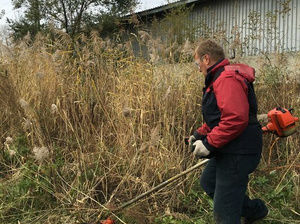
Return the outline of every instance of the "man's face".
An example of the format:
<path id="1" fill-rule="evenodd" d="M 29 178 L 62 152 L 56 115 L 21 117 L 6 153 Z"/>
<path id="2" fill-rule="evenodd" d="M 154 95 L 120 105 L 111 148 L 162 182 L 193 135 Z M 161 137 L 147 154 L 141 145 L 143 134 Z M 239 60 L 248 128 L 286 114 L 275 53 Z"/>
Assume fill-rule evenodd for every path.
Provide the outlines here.
<path id="1" fill-rule="evenodd" d="M 198 67 L 199 71 L 203 73 L 204 76 L 208 75 L 207 74 L 207 70 L 210 66 L 209 67 L 210 63 L 210 60 L 209 55 L 206 54 L 200 57 L 199 56 L 196 52 L 195 55 L 194 60 L 195 58 L 195 63 Z"/>

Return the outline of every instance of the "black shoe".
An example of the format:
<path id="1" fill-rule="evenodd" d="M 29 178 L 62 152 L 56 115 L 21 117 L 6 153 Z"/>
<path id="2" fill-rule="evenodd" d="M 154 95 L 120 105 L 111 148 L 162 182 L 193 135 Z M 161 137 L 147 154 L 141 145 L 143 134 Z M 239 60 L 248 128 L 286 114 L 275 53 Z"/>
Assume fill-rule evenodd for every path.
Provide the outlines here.
<path id="1" fill-rule="evenodd" d="M 259 213 L 258 211 L 254 217 L 245 218 L 244 220 L 244 224 L 251 224 L 256 222 L 257 221 L 261 220 L 267 216 L 269 212 L 268 208 L 266 206 L 262 200 L 258 199 L 253 199 L 256 200 L 257 200 L 260 205 L 259 208 Z"/>

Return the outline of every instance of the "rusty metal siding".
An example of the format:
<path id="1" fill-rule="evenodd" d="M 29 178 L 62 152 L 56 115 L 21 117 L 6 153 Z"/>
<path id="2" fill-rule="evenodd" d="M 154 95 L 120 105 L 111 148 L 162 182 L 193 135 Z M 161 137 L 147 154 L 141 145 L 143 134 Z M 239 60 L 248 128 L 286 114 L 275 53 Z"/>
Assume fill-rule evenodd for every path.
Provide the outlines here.
<path id="1" fill-rule="evenodd" d="M 233 45 L 237 43 L 237 35 L 239 35 L 239 39 L 242 44 L 239 47 L 242 55 L 255 55 L 264 52 L 300 51 L 300 0 L 226 0 L 211 0 L 211 1 L 197 5 L 193 9 L 191 19 L 193 26 L 197 27 L 198 29 L 195 35 L 199 37 L 209 35 L 221 38 L 222 31 L 226 34 L 223 40 L 226 49 L 230 49 Z M 284 2 L 288 5 L 290 10 L 282 13 Z"/>

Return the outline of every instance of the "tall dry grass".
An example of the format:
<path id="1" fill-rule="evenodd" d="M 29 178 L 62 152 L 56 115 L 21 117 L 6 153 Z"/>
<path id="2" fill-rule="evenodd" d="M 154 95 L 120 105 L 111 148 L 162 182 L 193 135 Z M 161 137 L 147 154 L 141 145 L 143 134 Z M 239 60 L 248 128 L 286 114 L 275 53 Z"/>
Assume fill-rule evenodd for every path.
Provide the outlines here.
<path id="1" fill-rule="evenodd" d="M 188 55 L 193 46 L 179 46 L 175 49 L 182 53 L 177 64 L 158 64 L 163 61 L 173 61 L 166 58 L 157 58 L 152 64 L 140 58 L 134 58 L 130 42 L 119 44 L 99 38 L 95 33 L 90 39 L 82 35 L 75 43 L 63 33 L 57 32 L 54 39 L 40 35 L 31 45 L 25 40 L 9 48 L 2 46 L 0 62 L 1 79 L 0 84 L 1 110 L 0 114 L 1 154 L 0 158 L 2 195 L 0 218 L 9 224 L 23 219 L 27 223 L 75 223 L 75 219 L 79 221 L 94 221 L 107 215 L 106 206 L 119 206 L 124 202 L 148 190 L 159 183 L 184 170 L 194 162 L 188 150 L 184 145 L 183 138 L 191 133 L 201 122 L 201 98 L 203 78 L 192 64 L 187 63 Z M 295 108 L 295 114 L 299 116 L 299 84 L 285 72 L 285 67 L 281 65 L 268 64 L 266 59 L 261 58 L 263 66 L 258 68 L 260 75 L 260 84 L 257 90 L 260 112 L 265 112 L 278 105 Z M 154 215 L 161 214 L 167 208 L 179 208 L 182 204 L 182 199 L 192 186 L 192 181 L 198 174 L 193 173 L 136 205 L 117 215 L 121 223 L 130 217 L 138 223 L 153 223 Z M 295 196 L 299 196 L 299 134 L 275 143 L 275 136 L 266 135 L 262 167 L 279 170 L 283 180 L 289 171 L 293 173 Z M 272 79 L 274 71 L 278 71 L 280 82 Z M 156 39 L 149 42 L 154 51 Z M 7 137 L 12 137 L 12 142 L 5 141 Z M 169 52 L 165 57 L 174 57 Z"/>
<path id="2" fill-rule="evenodd" d="M 200 80 L 193 67 L 185 66 L 191 75 L 180 76 L 169 72 L 167 68 L 156 68 L 142 59 L 134 58 L 124 46 L 117 46 L 110 42 L 102 40 L 95 35 L 90 39 L 81 36 L 80 42 L 74 44 L 63 33 L 58 33 L 58 40 L 51 42 L 48 38 L 40 36 L 32 45 L 22 42 L 9 49 L 1 58 L 1 96 L 3 103 L 1 114 L 2 125 L 1 126 L 2 144 L 8 135 L 15 139 L 21 135 L 25 138 L 27 153 L 21 155 L 15 147 L 17 160 L 6 167 L 8 161 L 2 159 L 3 170 L 1 175 L 9 181 L 9 175 L 19 174 L 21 179 L 23 165 L 36 158 L 33 147 L 46 147 L 49 151 L 43 161 L 35 161 L 39 166 L 34 175 L 45 176 L 51 188 L 48 192 L 52 198 L 64 207 L 79 208 L 99 208 L 94 214 L 101 214 L 101 205 L 109 202 L 118 205 L 136 195 L 149 189 L 156 184 L 184 170 L 191 162 L 190 156 L 183 144 L 183 137 L 189 134 L 194 123 L 200 116 L 199 99 L 194 93 L 199 91 L 198 83 Z M 157 212 L 163 205 L 176 203 L 176 195 L 171 194 L 174 200 L 170 200 L 169 196 L 173 189 L 162 193 L 155 196 L 160 198 Z M 147 213 L 152 206 L 145 201 L 142 211 Z M 7 212 L 3 212 L 3 217 L 11 214 L 11 208 L 6 208 Z M 44 165 L 50 170 L 43 171 Z M 182 184 L 175 189 L 183 189 Z M 22 206 L 27 206 L 25 201 Z"/>

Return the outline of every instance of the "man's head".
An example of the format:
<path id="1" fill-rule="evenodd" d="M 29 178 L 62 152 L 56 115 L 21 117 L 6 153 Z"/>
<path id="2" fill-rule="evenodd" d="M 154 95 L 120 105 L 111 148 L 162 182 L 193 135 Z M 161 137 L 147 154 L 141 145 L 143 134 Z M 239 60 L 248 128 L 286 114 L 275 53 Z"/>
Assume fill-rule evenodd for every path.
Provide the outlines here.
<path id="1" fill-rule="evenodd" d="M 195 51 L 195 62 L 198 66 L 201 73 L 202 72 L 206 77 L 207 73 L 207 69 L 218 61 L 225 58 L 225 56 L 223 48 L 215 42 L 211 40 L 205 40 L 207 41 L 202 41 L 198 46 Z"/>

